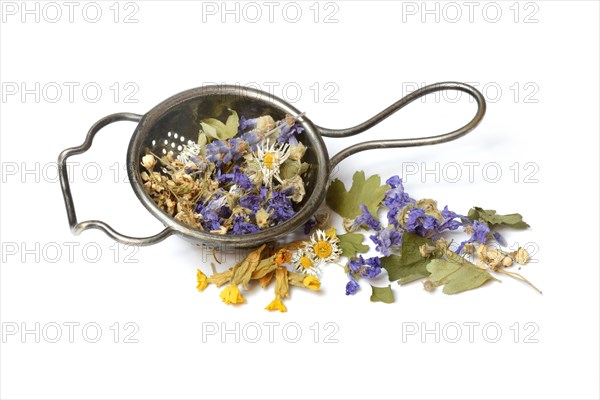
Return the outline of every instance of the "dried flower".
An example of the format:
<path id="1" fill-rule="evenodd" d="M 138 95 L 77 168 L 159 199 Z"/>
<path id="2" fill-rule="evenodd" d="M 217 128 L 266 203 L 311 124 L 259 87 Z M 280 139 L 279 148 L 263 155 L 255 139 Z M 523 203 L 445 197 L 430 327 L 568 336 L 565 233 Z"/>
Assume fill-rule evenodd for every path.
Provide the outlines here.
<path id="1" fill-rule="evenodd" d="M 393 225 L 389 225 L 385 228 L 375 234 L 370 236 L 370 238 L 376 245 L 376 250 L 385 256 L 390 256 L 392 248 L 400 247 L 402 242 L 402 233 L 396 230 L 396 229 Z"/>
<path id="2" fill-rule="evenodd" d="M 288 312 L 286 307 L 279 296 L 276 296 L 274 300 L 265 308 L 265 310 L 272 311 Z"/>
<path id="3" fill-rule="evenodd" d="M 311 275 L 309 275 L 304 278 L 303 283 L 306 288 L 310 289 L 315 291 L 320 289 L 321 284 L 320 280 L 316 277 Z"/>
<path id="4" fill-rule="evenodd" d="M 275 261 L 277 265 L 290 263 L 292 258 L 292 253 L 288 250 L 284 248 L 285 249 L 280 249 L 277 253 Z"/>
<path id="5" fill-rule="evenodd" d="M 335 234 L 335 231 L 326 233 L 322 230 L 318 229 L 311 237 L 306 249 L 311 252 L 315 260 L 320 264 L 330 263 L 338 260 L 341 255 L 341 250 L 339 247 L 339 240 Z"/>
<path id="6" fill-rule="evenodd" d="M 197 271 L 197 290 L 201 292 L 205 290 L 208 285 L 209 284 L 207 276 L 199 269 Z"/>
<path id="7" fill-rule="evenodd" d="M 274 178 L 279 182 L 281 182 L 280 171 L 281 164 L 290 156 L 289 144 L 285 144 L 281 146 L 274 143 L 270 145 L 266 144 L 259 145 L 257 148 L 257 152 L 253 155 L 260 165 L 260 172 L 262 173 L 263 183 L 265 186 L 270 187 Z"/>
<path id="8" fill-rule="evenodd" d="M 529 254 L 525 248 L 519 247 L 515 253 L 514 258 L 517 263 L 522 265 L 527 264 L 530 259 Z"/>
<path id="9" fill-rule="evenodd" d="M 153 169 L 156 164 L 156 160 L 154 156 L 151 154 L 146 154 L 146 155 L 142 157 L 142 161 L 141 163 L 144 168 L 146 168 L 151 173 Z"/>
<path id="10" fill-rule="evenodd" d="M 321 272 L 320 264 L 316 258 L 313 253 L 306 248 L 301 248 L 295 252 L 292 258 L 292 263 L 296 270 L 301 273 L 310 275 L 314 276 L 318 276 Z"/>
<path id="11" fill-rule="evenodd" d="M 354 274 L 366 278 L 373 278 L 377 276 L 381 273 L 381 269 L 380 260 L 378 257 L 373 257 L 365 259 L 360 255 L 358 259 L 351 259 L 349 262 L 349 270 Z"/>
<path id="12" fill-rule="evenodd" d="M 237 285 L 229 285 L 221 292 L 220 296 L 222 300 L 225 304 L 240 304 L 246 302 L 245 298 L 241 295 L 240 291 Z"/>

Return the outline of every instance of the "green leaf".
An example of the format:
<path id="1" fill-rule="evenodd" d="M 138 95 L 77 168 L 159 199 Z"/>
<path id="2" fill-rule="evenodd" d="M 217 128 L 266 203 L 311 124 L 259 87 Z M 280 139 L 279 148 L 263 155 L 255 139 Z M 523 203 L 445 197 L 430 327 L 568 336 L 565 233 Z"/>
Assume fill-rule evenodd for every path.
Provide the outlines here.
<path id="1" fill-rule="evenodd" d="M 224 140 L 234 137 L 238 133 L 239 123 L 239 118 L 237 113 L 233 110 L 229 109 L 231 111 L 231 115 L 227 119 L 226 124 L 214 118 L 203 119 L 200 123 L 203 132 L 209 137 L 213 139 Z"/>
<path id="2" fill-rule="evenodd" d="M 405 284 L 429 276 L 429 273 L 426 267 L 432 258 L 423 257 L 419 249 L 422 245 L 427 244 L 433 246 L 433 242 L 429 240 L 412 233 L 405 232 L 402 239 L 401 256 L 393 255 L 381 258 L 381 266 L 387 270 L 390 282 L 398 280 L 400 284 Z"/>
<path id="3" fill-rule="evenodd" d="M 436 259 L 429 262 L 427 269 L 431 274 L 429 278 L 436 286 L 444 285 L 443 293 L 448 294 L 454 294 L 474 289 L 479 287 L 489 280 L 496 279 L 486 271 L 477 267 L 466 259 L 460 257 L 462 261 L 459 262 L 454 256 L 452 259 Z"/>
<path id="4" fill-rule="evenodd" d="M 486 210 L 479 207 L 472 207 L 467 216 L 471 221 L 478 220 L 485 222 L 491 225 L 503 225 L 518 229 L 522 229 L 529 228 L 529 224 L 523 221 L 523 217 L 518 213 L 503 215 L 496 214 L 496 210 Z"/>
<path id="5" fill-rule="evenodd" d="M 355 257 L 357 253 L 365 253 L 369 250 L 369 246 L 362 244 L 365 237 L 361 234 L 355 233 L 348 233 L 346 234 L 338 235 L 339 241 L 340 239 L 339 245 L 342 251 L 342 256 L 349 257 Z"/>
<path id="6" fill-rule="evenodd" d="M 372 290 L 372 294 L 370 298 L 371 302 L 381 302 L 389 304 L 394 302 L 394 297 L 393 292 L 390 284 L 386 287 L 381 288 L 379 287 L 375 287 L 371 285 Z"/>
<path id="7" fill-rule="evenodd" d="M 361 213 L 359 206 L 364 203 L 373 216 L 377 216 L 377 212 L 380 202 L 385 198 L 385 192 L 389 189 L 389 185 L 381 185 L 381 180 L 379 175 L 374 175 L 366 179 L 364 171 L 358 171 L 354 174 L 352 187 L 347 192 L 343 183 L 338 179 L 334 180 L 328 189 L 326 199 L 327 205 L 344 218 L 353 219 Z"/>

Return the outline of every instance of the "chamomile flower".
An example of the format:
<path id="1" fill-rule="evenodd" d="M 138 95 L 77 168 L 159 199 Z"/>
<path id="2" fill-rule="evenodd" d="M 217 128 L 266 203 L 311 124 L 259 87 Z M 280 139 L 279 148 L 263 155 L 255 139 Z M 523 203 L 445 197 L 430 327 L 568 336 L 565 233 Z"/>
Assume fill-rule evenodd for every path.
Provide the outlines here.
<path id="1" fill-rule="evenodd" d="M 291 260 L 292 264 L 298 272 L 303 273 L 308 275 L 317 276 L 321 273 L 320 263 L 319 262 L 313 253 L 309 248 L 301 248 L 294 253 Z"/>
<path id="2" fill-rule="evenodd" d="M 281 164 L 287 160 L 290 155 L 290 149 L 289 144 L 280 145 L 275 143 L 269 144 L 263 143 L 257 147 L 257 151 L 254 155 L 255 159 L 258 161 L 263 180 L 264 185 L 271 186 L 273 178 L 280 182 L 282 181 L 279 175 Z"/>
<path id="3" fill-rule="evenodd" d="M 325 231 L 317 229 L 311 237 L 309 242 L 306 248 L 312 253 L 319 264 L 324 264 L 337 261 L 341 255 L 342 251 L 339 245 L 339 237 L 338 239 L 333 229 L 329 231 Z"/>

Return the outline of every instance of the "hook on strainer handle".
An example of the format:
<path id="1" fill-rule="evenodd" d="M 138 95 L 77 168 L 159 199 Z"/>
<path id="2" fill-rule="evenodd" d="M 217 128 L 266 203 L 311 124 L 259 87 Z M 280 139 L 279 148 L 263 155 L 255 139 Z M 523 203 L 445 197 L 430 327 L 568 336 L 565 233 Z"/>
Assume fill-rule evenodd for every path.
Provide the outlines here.
<path id="1" fill-rule="evenodd" d="M 150 245 L 162 241 L 174 232 L 168 228 L 153 236 L 139 238 L 123 235 L 116 231 L 109 225 L 101 221 L 95 220 L 84 221 L 78 223 L 74 206 L 73 198 L 71 193 L 66 161 L 71 156 L 83 153 L 90 148 L 94 137 L 100 129 L 114 122 L 121 121 L 141 122 L 142 116 L 134 113 L 117 113 L 106 116 L 94 124 L 90 129 L 82 145 L 75 147 L 69 148 L 60 153 L 58 160 L 59 175 L 70 227 L 73 233 L 77 235 L 88 229 L 99 229 L 105 233 L 114 240 L 123 244 L 134 246 L 141 246 Z"/>
<path id="2" fill-rule="evenodd" d="M 455 90 L 464 92 L 476 99 L 478 107 L 477 112 L 471 121 L 462 127 L 454 131 L 444 134 L 421 138 L 415 138 L 368 141 L 351 146 L 341 151 L 330 159 L 330 163 L 332 167 L 336 165 L 344 159 L 354 154 L 365 150 L 390 148 L 409 147 L 437 144 L 453 140 L 463 136 L 475 128 L 481 122 L 486 110 L 486 103 L 482 94 L 475 88 L 469 85 L 458 82 L 442 82 L 423 87 L 409 94 L 370 119 L 354 127 L 343 129 L 330 129 L 319 127 L 318 128 L 322 136 L 329 137 L 345 137 L 354 135 L 362 132 L 374 126 L 405 106 L 421 97 L 435 92 L 447 90 Z"/>

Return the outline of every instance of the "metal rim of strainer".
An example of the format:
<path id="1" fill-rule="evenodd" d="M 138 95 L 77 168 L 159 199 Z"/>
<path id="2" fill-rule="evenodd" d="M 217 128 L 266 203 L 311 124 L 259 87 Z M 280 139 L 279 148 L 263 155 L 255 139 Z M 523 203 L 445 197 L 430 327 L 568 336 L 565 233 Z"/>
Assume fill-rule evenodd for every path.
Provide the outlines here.
<path id="1" fill-rule="evenodd" d="M 114 240 L 127 245 L 140 246 L 155 244 L 176 233 L 196 244 L 204 244 L 222 247 L 241 248 L 254 247 L 277 239 L 294 231 L 308 220 L 317 210 L 324 201 L 330 172 L 332 168 L 345 158 L 358 152 L 370 149 L 377 149 L 422 146 L 446 142 L 463 136 L 475 128 L 484 116 L 486 109 L 486 103 L 481 93 L 472 86 L 458 82 L 442 82 L 423 87 L 409 94 L 363 123 L 348 129 L 330 129 L 319 127 L 303 116 L 299 120 L 305 130 L 303 133 L 317 158 L 315 183 L 303 205 L 292 218 L 275 226 L 253 234 L 241 235 L 225 235 L 213 234 L 192 228 L 177 221 L 157 206 L 143 187 L 139 166 L 145 141 L 162 118 L 187 102 L 200 100 L 204 97 L 233 95 L 254 102 L 262 102 L 287 114 L 296 115 L 301 114 L 297 109 L 280 98 L 256 89 L 231 85 L 206 86 L 185 91 L 170 97 L 153 108 L 144 115 L 125 113 L 112 114 L 103 118 L 91 127 L 82 145 L 66 149 L 59 155 L 58 162 L 60 181 L 70 226 L 73 233 L 77 235 L 88 229 L 100 229 Z M 93 220 L 78 222 L 70 188 L 66 162 L 69 157 L 85 152 L 90 148 L 94 137 L 103 127 L 118 121 L 127 121 L 138 122 L 129 144 L 127 154 L 127 169 L 130 182 L 137 197 L 148 210 L 164 225 L 165 229 L 155 235 L 141 238 L 124 235 L 116 231 L 109 225 L 101 221 Z M 378 140 L 363 142 L 344 149 L 330 159 L 322 137 L 346 137 L 360 133 L 370 128 L 413 101 L 425 95 L 444 90 L 456 90 L 469 94 L 477 101 L 477 113 L 465 126 L 445 134 L 421 138 Z"/>

